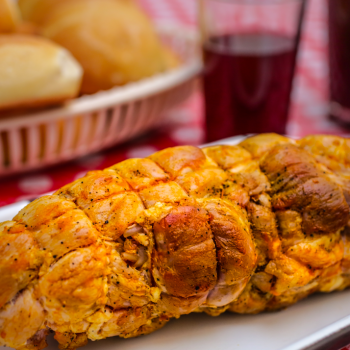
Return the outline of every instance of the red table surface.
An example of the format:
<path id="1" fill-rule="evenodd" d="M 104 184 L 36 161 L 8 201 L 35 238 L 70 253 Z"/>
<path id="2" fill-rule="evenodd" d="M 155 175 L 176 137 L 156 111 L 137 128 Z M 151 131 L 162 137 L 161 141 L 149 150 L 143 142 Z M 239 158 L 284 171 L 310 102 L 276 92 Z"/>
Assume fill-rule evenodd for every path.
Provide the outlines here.
<path id="1" fill-rule="evenodd" d="M 88 170 L 105 168 L 130 157 L 144 157 L 162 148 L 184 144 L 191 144 L 195 145 L 203 143 L 204 139 L 203 106 L 201 92 L 196 92 L 188 102 L 171 112 L 171 119 L 175 122 L 168 126 L 122 145 L 68 163 L 29 173 L 1 179 L 0 184 L 0 206 L 6 205 L 21 200 L 35 197 L 47 192 L 52 191 L 77 178 L 83 176 Z M 327 118 L 328 106 L 327 15 L 326 0 L 310 0 L 305 20 L 292 96 L 292 102 L 288 127 L 288 134 L 294 136 L 302 136 L 315 133 L 334 134 L 344 135 L 349 134 L 350 130 L 343 127 Z M 140 4 L 154 19 L 180 23 L 192 26 L 196 26 L 196 0 L 139 0 Z M 350 345 L 342 349 L 343 350 L 350 350 Z"/>

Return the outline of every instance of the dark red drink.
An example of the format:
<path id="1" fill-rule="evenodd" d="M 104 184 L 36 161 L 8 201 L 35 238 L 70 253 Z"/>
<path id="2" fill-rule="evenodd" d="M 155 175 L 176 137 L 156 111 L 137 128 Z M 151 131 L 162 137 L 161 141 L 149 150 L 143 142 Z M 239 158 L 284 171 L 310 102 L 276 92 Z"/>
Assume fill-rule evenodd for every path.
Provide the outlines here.
<path id="1" fill-rule="evenodd" d="M 345 121 L 350 122 L 350 0 L 329 0 L 329 35 L 330 69 L 330 82 L 332 107 L 334 116 L 344 120 Z"/>
<path id="2" fill-rule="evenodd" d="M 207 141 L 212 141 L 238 134 L 269 132 L 285 133 L 297 48 L 296 39 L 269 33 L 246 33 L 211 38 L 204 46 L 205 69 L 204 78 L 204 89 L 206 109 Z"/>

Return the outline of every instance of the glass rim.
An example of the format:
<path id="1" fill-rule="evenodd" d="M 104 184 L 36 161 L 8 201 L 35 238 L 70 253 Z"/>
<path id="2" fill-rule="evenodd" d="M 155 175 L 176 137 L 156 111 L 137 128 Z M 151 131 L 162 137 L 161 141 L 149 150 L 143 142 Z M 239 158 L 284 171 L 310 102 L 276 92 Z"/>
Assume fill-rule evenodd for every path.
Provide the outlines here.
<path id="1" fill-rule="evenodd" d="M 297 2 L 302 3 L 307 1 L 305 0 L 268 0 L 265 2 L 260 1 L 262 0 L 200 0 L 203 1 L 209 1 L 221 3 L 229 3 L 239 5 L 239 4 L 245 6 L 254 5 L 267 6 L 272 5 L 276 5 L 288 3 Z"/>

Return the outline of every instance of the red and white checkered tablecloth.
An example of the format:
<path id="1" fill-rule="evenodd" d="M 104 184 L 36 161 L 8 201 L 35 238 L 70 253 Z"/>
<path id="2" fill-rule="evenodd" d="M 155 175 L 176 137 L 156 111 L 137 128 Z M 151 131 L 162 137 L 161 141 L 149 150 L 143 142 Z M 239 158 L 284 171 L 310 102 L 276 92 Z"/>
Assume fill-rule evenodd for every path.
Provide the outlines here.
<path id="1" fill-rule="evenodd" d="M 171 127 L 156 131 L 121 146 L 68 163 L 23 175 L 14 176 L 0 180 L 0 206 L 24 199 L 31 198 L 56 189 L 73 180 L 85 174 L 88 170 L 105 168 L 128 157 L 144 157 L 157 150 L 167 147 L 183 144 L 199 144 L 204 141 L 203 122 L 203 110 L 201 93 L 197 92 L 186 104 L 171 112 L 171 116 L 175 122 Z M 298 136 L 314 133 L 324 133 L 345 134 L 350 132 L 333 122 L 327 119 L 328 99 L 327 31 L 327 9 L 325 0 L 309 0 L 303 35 L 292 97 L 292 104 L 288 129 L 288 134 Z M 165 20 L 171 22 L 178 22 L 188 25 L 196 26 L 196 0 L 139 0 L 142 7 L 156 20 Z"/>

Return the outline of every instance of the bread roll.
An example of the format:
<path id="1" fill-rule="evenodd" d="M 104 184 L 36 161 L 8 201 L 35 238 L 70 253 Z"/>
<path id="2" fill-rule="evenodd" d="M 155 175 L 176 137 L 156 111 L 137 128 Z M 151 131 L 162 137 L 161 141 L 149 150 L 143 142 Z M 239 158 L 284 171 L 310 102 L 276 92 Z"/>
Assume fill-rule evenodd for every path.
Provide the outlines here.
<path id="1" fill-rule="evenodd" d="M 79 93 L 82 75 L 82 70 L 80 66 L 67 50 L 45 39 L 36 37 L 21 35 L 0 35 L 0 109 L 10 109 L 24 107 L 41 106 L 45 106 L 58 103 L 74 97 Z"/>
<path id="2" fill-rule="evenodd" d="M 122 85 L 148 77 L 177 65 L 177 60 L 171 52 L 163 47 L 150 21 L 142 11 L 137 7 L 133 1 L 121 0 L 21 0 L 21 7 L 25 19 L 35 21 L 41 25 L 41 34 L 67 48 L 81 64 L 84 70 L 82 93 L 93 93 L 100 90 L 105 90 L 117 85 Z"/>
<path id="3" fill-rule="evenodd" d="M 44 20 L 46 15 L 52 6 L 61 2 L 70 0 L 18 0 L 18 3 L 22 17 L 26 21 L 35 22 L 33 23 L 40 24 Z"/>
<path id="4" fill-rule="evenodd" d="M 0 0 L 0 33 L 10 33 L 15 31 L 19 22 L 20 22 L 20 14 L 19 10 L 14 2 L 12 2 L 9 0 Z"/>
<path id="5" fill-rule="evenodd" d="M 33 35 L 40 36 L 40 31 L 39 27 L 35 23 L 27 21 L 21 21 L 16 28 L 14 32 L 14 34 L 29 35 Z"/>

